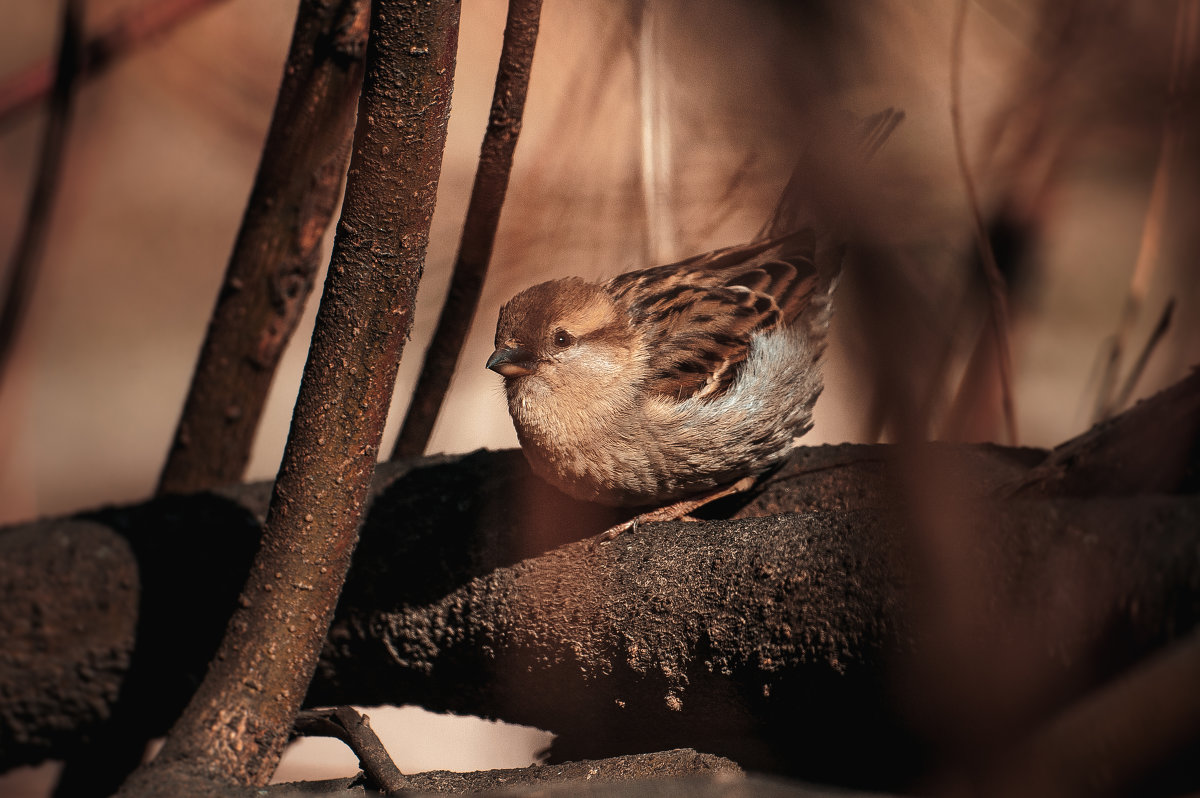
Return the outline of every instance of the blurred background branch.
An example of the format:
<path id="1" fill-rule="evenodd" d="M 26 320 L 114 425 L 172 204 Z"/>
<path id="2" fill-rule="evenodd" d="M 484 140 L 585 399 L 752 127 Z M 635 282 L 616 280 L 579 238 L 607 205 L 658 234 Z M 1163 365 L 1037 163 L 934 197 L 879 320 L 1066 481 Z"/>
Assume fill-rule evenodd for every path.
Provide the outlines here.
<path id="1" fill-rule="evenodd" d="M 1121 409 L 1129 396 L 1117 388 L 1124 350 L 1128 348 L 1132 328 L 1142 311 L 1151 277 L 1159 266 L 1172 182 L 1179 169 L 1179 149 L 1182 145 L 1181 108 L 1193 86 L 1193 73 L 1200 34 L 1200 4 L 1193 0 L 1177 0 L 1162 122 L 1161 141 L 1144 219 L 1139 247 L 1117 326 L 1109 341 L 1102 359 L 1103 370 L 1096 398 L 1093 420 L 1103 420 Z"/>
<path id="2" fill-rule="evenodd" d="M 0 388 L 4 385 L 6 371 L 27 310 L 48 236 L 56 197 L 61 180 L 77 82 L 82 62 L 84 7 L 82 0 L 63 0 L 60 34 L 47 115 L 36 170 L 22 227 L 7 270 L 0 313 Z"/>
<path id="3" fill-rule="evenodd" d="M 88 37 L 81 47 L 77 67 L 80 77 L 90 77 L 105 71 L 117 60 L 128 55 L 144 43 L 164 34 L 177 25 L 186 21 L 197 13 L 222 0 L 149 0 L 142 5 L 123 13 L 106 25 L 103 30 Z M 38 62 L 0 80 L 0 126 L 32 107 L 52 90 L 55 72 L 51 62 Z"/>

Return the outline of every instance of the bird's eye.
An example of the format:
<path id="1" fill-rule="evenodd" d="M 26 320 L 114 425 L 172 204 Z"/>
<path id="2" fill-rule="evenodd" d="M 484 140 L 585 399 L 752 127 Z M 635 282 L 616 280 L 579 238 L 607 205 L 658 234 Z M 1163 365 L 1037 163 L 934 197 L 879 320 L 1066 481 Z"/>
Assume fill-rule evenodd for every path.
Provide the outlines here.
<path id="1" fill-rule="evenodd" d="M 571 345 L 575 342 L 576 338 L 566 331 L 560 328 L 555 331 L 552 338 L 552 341 L 555 346 L 561 348 L 565 348 Z"/>

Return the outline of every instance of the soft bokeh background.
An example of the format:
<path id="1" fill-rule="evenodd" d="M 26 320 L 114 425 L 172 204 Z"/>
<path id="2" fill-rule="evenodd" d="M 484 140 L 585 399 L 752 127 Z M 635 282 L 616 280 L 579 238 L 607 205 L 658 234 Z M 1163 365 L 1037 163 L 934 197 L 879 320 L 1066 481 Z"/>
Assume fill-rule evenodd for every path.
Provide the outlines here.
<path id="1" fill-rule="evenodd" d="M 533 281 L 566 274 L 601 276 L 747 240 L 769 215 L 800 148 L 822 145 L 813 118 L 834 108 L 864 115 L 894 105 L 908 116 L 880 156 L 871 191 L 853 190 L 859 223 L 890 253 L 875 266 L 893 270 L 902 290 L 874 293 L 851 275 L 835 325 L 825 390 L 810 443 L 874 439 L 881 425 L 871 417 L 899 390 L 928 391 L 934 419 L 925 433 L 1003 440 L 994 384 L 959 406 L 959 424 L 947 421 L 984 318 L 964 192 L 954 156 L 949 109 L 953 0 L 877 0 L 865 3 L 548 1 L 509 198 L 481 307 L 430 448 L 447 452 L 516 445 L 497 377 L 484 369 L 499 304 Z M 49 245 L 12 367 L 0 388 L 0 523 L 147 498 L 156 482 L 254 173 L 286 51 L 296 4 L 229 0 L 210 9 L 81 89 Z M 1004 261 L 1013 285 L 1013 382 L 1020 443 L 1049 447 L 1090 425 L 1103 346 L 1117 328 L 1137 260 L 1159 150 L 1174 29 L 1174 5 L 983 0 L 971 4 L 966 28 L 962 107 L 967 145 L 989 219 L 1016 225 L 1025 255 Z M 456 89 L 441 188 L 413 336 L 404 356 L 383 451 L 390 450 L 448 279 L 489 105 L 505 10 L 502 0 L 464 0 Z M 1169 296 L 1178 300 L 1174 322 L 1134 392 L 1141 397 L 1176 380 L 1200 359 L 1194 155 L 1173 162 L 1161 250 L 1146 274 L 1144 300 L 1129 329 L 1126 349 L 1140 349 Z M 470 769 L 527 764 L 549 736 L 407 710 L 389 713 L 383 733 L 402 769 Z M 0 128 L 0 251 L 7 258 L 19 226 L 42 123 L 40 111 Z M 315 296 L 278 373 L 247 477 L 272 479 L 282 452 L 315 308 Z M 53 52 L 58 11 L 54 4 L 9 4 L 0 34 L 0 76 Z M 288 777 L 315 775 L 300 767 L 326 758 L 324 742 L 290 753 Z M 87 11 L 92 26 L 135 4 L 127 0 L 92 0 Z M 907 311 L 882 340 L 873 320 L 892 317 L 893 304 Z M 354 772 L 353 760 L 341 753 L 337 771 Z"/>

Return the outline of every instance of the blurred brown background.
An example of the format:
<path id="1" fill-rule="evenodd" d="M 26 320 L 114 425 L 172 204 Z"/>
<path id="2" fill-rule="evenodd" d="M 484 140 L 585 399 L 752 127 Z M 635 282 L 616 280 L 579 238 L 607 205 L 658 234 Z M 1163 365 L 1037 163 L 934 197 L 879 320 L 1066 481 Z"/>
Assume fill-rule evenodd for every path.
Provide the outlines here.
<path id="1" fill-rule="evenodd" d="M 840 293 L 826 386 L 808 443 L 873 440 L 879 427 L 870 414 L 905 391 L 930 406 L 929 435 L 1004 440 L 995 385 L 987 381 L 952 409 L 986 313 L 949 117 L 953 0 L 874 0 L 870 2 L 550 2 L 546 3 L 523 132 L 489 282 L 430 450 L 447 452 L 516 445 L 497 376 L 484 370 L 499 304 L 529 283 L 566 273 L 596 277 L 747 240 L 767 218 L 801 147 L 822 146 L 819 114 L 840 109 L 862 116 L 892 105 L 908 116 L 879 157 L 872 185 L 847 187 L 863 229 L 884 253 L 873 266 L 896 280 L 883 292 L 864 271 Z M 0 389 L 0 523 L 146 498 L 157 479 L 256 167 L 294 18 L 295 4 L 231 0 L 206 11 L 84 86 L 79 95 L 51 236 L 12 367 Z M 970 4 L 964 39 L 962 111 L 967 148 L 987 218 L 1013 233 L 1001 265 L 1011 279 L 1013 394 L 1022 445 L 1052 446 L 1090 425 L 1106 340 L 1117 330 L 1142 243 L 1179 34 L 1195 48 L 1196 17 L 1177 17 L 1175 3 L 984 1 Z M 383 450 L 390 450 L 449 276 L 490 101 L 505 9 L 502 0 L 465 0 L 449 143 L 413 337 L 405 353 Z M 1179 120 L 1185 144 L 1169 169 L 1160 249 L 1144 271 L 1144 297 L 1128 331 L 1121 379 L 1171 296 L 1178 302 L 1173 323 L 1135 389 L 1141 397 L 1178 379 L 1200 358 L 1200 293 L 1196 286 L 1195 118 Z M 20 224 L 43 119 L 40 110 L 0 127 L 0 247 L 7 259 Z M 280 459 L 316 304 L 315 296 L 278 373 L 247 477 L 271 479 Z M 0 77 L 53 52 L 57 5 L 9 3 L 0 33 Z M 456 731 L 427 734 L 470 756 L 397 761 L 402 769 L 523 765 L 547 737 L 525 733 L 498 755 L 484 743 L 454 743 Z M 91 29 L 136 2 L 93 0 L 86 6 Z"/>

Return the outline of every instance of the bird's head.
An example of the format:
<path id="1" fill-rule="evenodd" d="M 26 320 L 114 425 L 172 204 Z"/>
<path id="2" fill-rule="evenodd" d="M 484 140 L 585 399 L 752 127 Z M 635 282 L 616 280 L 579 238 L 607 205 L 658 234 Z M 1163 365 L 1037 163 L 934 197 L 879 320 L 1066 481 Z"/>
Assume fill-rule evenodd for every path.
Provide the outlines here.
<path id="1" fill-rule="evenodd" d="M 518 294 L 500 309 L 494 351 L 485 366 L 503 376 L 510 391 L 520 386 L 560 390 L 594 390 L 611 382 L 619 369 L 630 367 L 634 341 L 628 314 L 601 286 L 576 278 L 565 278 L 535 285 Z"/>

